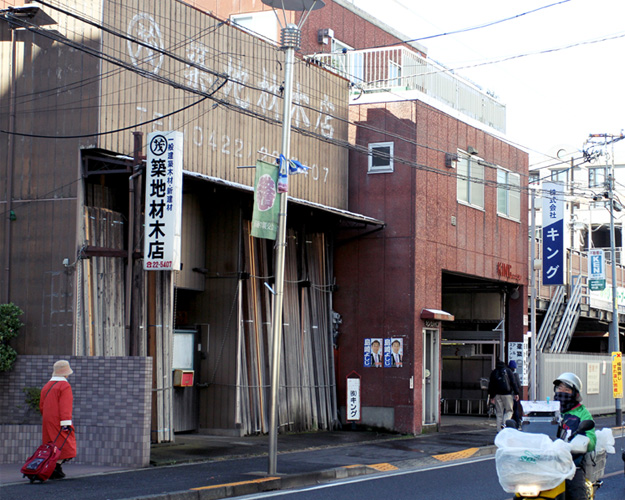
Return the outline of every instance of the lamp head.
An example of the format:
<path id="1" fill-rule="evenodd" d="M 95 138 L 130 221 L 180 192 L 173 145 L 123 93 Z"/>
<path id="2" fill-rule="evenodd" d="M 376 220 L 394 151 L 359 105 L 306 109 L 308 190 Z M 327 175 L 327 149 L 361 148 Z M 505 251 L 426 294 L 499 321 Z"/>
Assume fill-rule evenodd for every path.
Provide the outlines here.
<path id="1" fill-rule="evenodd" d="M 325 6 L 325 3 L 321 0 L 261 0 L 263 4 L 264 4 L 278 10 L 293 11 L 302 11 L 317 10 Z"/>

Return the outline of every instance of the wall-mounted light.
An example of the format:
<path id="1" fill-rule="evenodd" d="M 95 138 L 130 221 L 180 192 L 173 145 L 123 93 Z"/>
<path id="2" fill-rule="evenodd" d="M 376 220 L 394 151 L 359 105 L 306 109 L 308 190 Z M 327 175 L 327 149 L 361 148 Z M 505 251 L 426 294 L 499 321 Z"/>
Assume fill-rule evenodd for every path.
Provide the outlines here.
<path id="1" fill-rule="evenodd" d="M 458 154 L 456 153 L 445 153 L 445 166 L 449 168 L 456 168 L 457 163 L 459 159 Z"/>
<path id="2" fill-rule="evenodd" d="M 477 155 L 479 154 L 478 150 L 474 147 L 472 146 L 468 146 L 467 149 L 468 154 L 473 155 Z"/>

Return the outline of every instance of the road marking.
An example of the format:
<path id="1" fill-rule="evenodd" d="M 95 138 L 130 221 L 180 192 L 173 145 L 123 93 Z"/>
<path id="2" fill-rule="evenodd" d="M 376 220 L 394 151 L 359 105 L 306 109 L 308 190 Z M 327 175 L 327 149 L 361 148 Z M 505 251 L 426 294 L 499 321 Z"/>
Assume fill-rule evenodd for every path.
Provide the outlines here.
<path id="1" fill-rule="evenodd" d="M 440 461 L 444 462 L 454 460 L 469 458 L 473 456 L 480 448 L 470 448 L 456 452 L 438 455 L 433 455 L 432 457 Z"/>
<path id="2" fill-rule="evenodd" d="M 218 488 L 223 487 L 236 486 L 246 484 L 261 483 L 265 482 L 279 479 L 279 477 L 268 477 L 266 478 L 262 478 L 246 481 L 235 482 L 209 486 L 201 487 L 191 488 L 191 490 L 205 490 Z"/>
<path id="3" fill-rule="evenodd" d="M 381 472 L 388 471 L 399 470 L 399 468 L 388 463 L 381 463 L 379 464 L 375 464 L 369 465 L 367 466 Z"/>

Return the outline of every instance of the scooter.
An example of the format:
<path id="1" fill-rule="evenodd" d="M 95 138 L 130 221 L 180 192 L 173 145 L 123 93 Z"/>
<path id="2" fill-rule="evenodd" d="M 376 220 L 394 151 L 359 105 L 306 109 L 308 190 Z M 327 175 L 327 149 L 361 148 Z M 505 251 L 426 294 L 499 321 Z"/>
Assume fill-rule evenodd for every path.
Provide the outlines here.
<path id="1" fill-rule="evenodd" d="M 496 454 L 497 471 L 502 485 L 506 491 L 516 493 L 514 498 L 529 500 L 537 499 L 564 500 L 566 496 L 566 479 L 571 479 L 577 470 L 572 458 L 570 445 L 559 439 L 554 441 L 551 437 L 553 429 L 562 430 L 558 404 L 554 409 L 554 402 L 546 402 L 548 411 L 534 411 L 522 419 L 520 432 L 516 420 L 507 420 L 506 429 L 502 430 L 495 441 L 499 448 Z M 595 472 L 587 471 L 591 479 L 585 479 L 588 499 L 593 500 L 596 492 L 602 484 L 600 480 L 605 466 L 605 451 L 600 459 L 589 454 L 588 468 L 596 467 Z M 594 421 L 582 421 L 574 434 L 567 437 L 566 442 L 570 443 L 576 435 L 594 429 Z"/>

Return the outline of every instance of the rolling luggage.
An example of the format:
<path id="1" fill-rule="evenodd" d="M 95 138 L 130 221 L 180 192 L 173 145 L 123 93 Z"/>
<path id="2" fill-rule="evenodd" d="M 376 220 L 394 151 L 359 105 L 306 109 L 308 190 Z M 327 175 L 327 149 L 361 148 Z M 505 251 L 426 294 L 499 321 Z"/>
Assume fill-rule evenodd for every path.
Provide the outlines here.
<path id="1" fill-rule="evenodd" d="M 25 464 L 21 467 L 21 473 L 30 480 L 31 483 L 37 480 L 43 482 L 49 479 L 54 471 L 62 449 L 67 439 L 71 433 L 71 429 L 60 447 L 56 447 L 56 442 L 61 433 L 61 429 L 53 442 L 49 442 L 38 447 L 34 454 L 26 460 Z"/>

